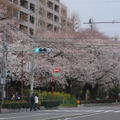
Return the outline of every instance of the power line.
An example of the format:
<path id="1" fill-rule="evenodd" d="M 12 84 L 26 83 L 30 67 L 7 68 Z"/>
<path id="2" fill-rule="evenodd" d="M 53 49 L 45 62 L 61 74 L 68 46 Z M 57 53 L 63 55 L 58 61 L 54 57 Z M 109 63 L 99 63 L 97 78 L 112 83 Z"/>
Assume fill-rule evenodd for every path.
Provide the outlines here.
<path id="1" fill-rule="evenodd" d="M 96 47 L 94 46 L 99 47 L 120 47 L 120 44 L 98 44 L 84 43 L 76 43 L 64 42 L 66 41 L 61 42 L 53 41 L 55 42 L 51 41 L 37 41 L 37 43 L 41 43 L 41 42 L 50 44 L 54 43 L 52 44 L 61 44 L 67 46 L 74 46 L 72 45 L 77 46 L 81 48 L 91 48 L 92 46 Z"/>
<path id="2" fill-rule="evenodd" d="M 107 1 L 91 1 L 87 2 L 83 1 L 85 2 L 80 2 L 80 4 L 106 4 L 115 3 L 119 3 L 120 1 L 118 0 L 119 1 L 115 0 L 117 1 L 113 0 L 115 1 L 111 1 L 105 0 Z"/>
<path id="3" fill-rule="evenodd" d="M 104 38 L 98 38 L 88 37 L 84 38 L 86 37 L 76 38 L 78 37 L 74 38 L 71 38 L 73 37 L 69 38 L 68 37 L 66 38 L 62 37 L 58 38 L 56 37 L 52 38 L 54 37 L 51 37 L 47 38 L 38 38 L 41 39 L 65 39 L 63 40 L 67 39 L 65 40 L 69 39 L 72 40 L 70 39 L 77 40 L 77 39 L 79 40 L 83 39 L 82 40 L 94 39 L 98 40 L 96 39 L 101 40 L 106 40 L 104 39 L 108 40 L 112 39 L 111 40 L 113 39 L 114 41 L 115 37 L 106 38 L 102 37 Z M 120 39 L 120 38 L 117 37 L 116 39 Z"/>
<path id="4" fill-rule="evenodd" d="M 89 22 L 91 21 L 83 23 L 84 24 L 109 24 L 113 23 L 111 24 L 120 23 L 120 21 L 116 21 L 112 20 L 114 21 L 102 22 L 91 22 L 93 21 Z"/>

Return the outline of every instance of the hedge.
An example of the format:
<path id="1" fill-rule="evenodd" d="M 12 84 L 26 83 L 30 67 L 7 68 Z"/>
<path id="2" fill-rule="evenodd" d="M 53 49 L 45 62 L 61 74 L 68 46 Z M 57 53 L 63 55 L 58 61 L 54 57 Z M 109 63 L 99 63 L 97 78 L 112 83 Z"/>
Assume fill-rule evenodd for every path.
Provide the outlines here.
<path id="1" fill-rule="evenodd" d="M 29 108 L 30 106 L 30 104 L 28 103 L 4 103 L 2 106 L 2 108 L 12 109 L 25 108 Z"/>
<path id="2" fill-rule="evenodd" d="M 42 101 L 41 104 L 41 106 L 45 106 L 45 108 L 57 107 L 61 104 L 60 103 L 59 101 Z"/>
<path id="3" fill-rule="evenodd" d="M 30 104 L 28 103 L 4 103 L 2 106 L 2 108 L 13 109 L 27 108 L 30 108 Z M 41 108 L 39 107 L 41 106 L 45 106 L 45 108 L 47 108 L 56 107 L 60 105 L 60 102 L 58 101 L 44 101 L 42 102 L 40 103 L 42 104 L 37 104 L 37 107 Z"/>
<path id="4" fill-rule="evenodd" d="M 4 103 L 2 106 L 2 108 L 13 109 L 27 108 L 30 108 L 30 104 L 28 103 Z M 42 105 L 43 106 L 45 106 L 45 108 L 47 108 L 56 107 L 60 105 L 60 102 L 58 101 L 45 101 L 41 102 L 41 105 L 39 104 L 36 105 L 39 107 Z"/>
<path id="5" fill-rule="evenodd" d="M 113 99 L 109 99 L 105 100 L 104 99 L 102 100 L 94 100 L 84 101 L 80 101 L 80 104 L 84 104 L 93 103 L 108 103 L 117 102 Z"/>

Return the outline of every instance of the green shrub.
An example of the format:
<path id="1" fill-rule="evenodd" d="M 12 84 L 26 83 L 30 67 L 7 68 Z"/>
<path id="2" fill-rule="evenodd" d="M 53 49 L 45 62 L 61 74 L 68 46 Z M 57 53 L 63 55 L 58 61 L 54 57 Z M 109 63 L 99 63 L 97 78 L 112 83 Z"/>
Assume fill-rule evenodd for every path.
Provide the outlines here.
<path id="1" fill-rule="evenodd" d="M 2 106 L 2 108 L 12 109 L 25 108 L 29 108 L 30 106 L 30 104 L 28 103 L 4 103 Z"/>
<path id="2" fill-rule="evenodd" d="M 70 95 L 71 94 L 69 94 L 62 92 L 63 93 L 58 92 L 54 92 L 54 101 L 59 101 L 60 105 L 60 106 L 64 107 L 65 106 L 71 106 L 69 107 L 73 106 L 77 106 L 77 102 L 74 96 L 72 96 L 72 99 Z M 41 95 L 42 97 L 42 101 L 52 101 L 52 94 L 53 93 L 44 91 Z"/>
<path id="3" fill-rule="evenodd" d="M 3 108 L 11 109 L 11 104 L 10 103 L 6 103 L 2 105 L 2 109 Z"/>
<path id="4" fill-rule="evenodd" d="M 45 101 L 41 102 L 41 105 L 46 107 L 44 108 L 47 108 L 56 107 L 60 105 L 60 102 L 58 101 Z"/>

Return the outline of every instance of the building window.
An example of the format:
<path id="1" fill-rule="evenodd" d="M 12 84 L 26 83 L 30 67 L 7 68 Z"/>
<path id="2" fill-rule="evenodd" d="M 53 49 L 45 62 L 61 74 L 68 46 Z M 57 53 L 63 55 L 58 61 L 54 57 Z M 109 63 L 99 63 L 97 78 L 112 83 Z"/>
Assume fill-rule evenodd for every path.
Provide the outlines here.
<path id="1" fill-rule="evenodd" d="M 30 10 L 34 12 L 35 12 L 35 5 L 31 3 L 30 4 Z"/>
<path id="2" fill-rule="evenodd" d="M 47 7 L 53 10 L 53 3 L 50 1 L 47 2 Z"/>
<path id="3" fill-rule="evenodd" d="M 46 13 L 45 9 L 41 8 L 39 9 L 39 13 L 42 17 L 46 17 Z"/>
<path id="4" fill-rule="evenodd" d="M 54 20 L 55 22 L 59 23 L 59 17 L 55 15 Z"/>
<path id="5" fill-rule="evenodd" d="M 34 24 L 34 17 L 32 16 L 30 16 L 30 23 Z"/>
<path id="6" fill-rule="evenodd" d="M 47 14 L 47 18 L 53 21 L 53 14 L 49 12 Z"/>
<path id="7" fill-rule="evenodd" d="M 61 29 L 64 30 L 66 29 L 66 26 L 67 24 L 65 19 L 62 19 L 61 22 Z"/>
<path id="8" fill-rule="evenodd" d="M 13 0 L 13 3 L 18 4 L 18 0 Z"/>
<path id="9" fill-rule="evenodd" d="M 63 19 L 62 18 L 61 23 L 64 27 L 66 25 L 66 21 L 67 20 Z"/>
<path id="10" fill-rule="evenodd" d="M 54 28 L 55 33 L 56 32 L 60 31 L 59 30 L 59 29 L 56 25 Z"/>
<path id="11" fill-rule="evenodd" d="M 46 30 L 46 22 L 43 20 L 39 19 L 38 27 L 42 30 Z"/>
<path id="12" fill-rule="evenodd" d="M 61 9 L 61 13 L 63 17 L 67 17 L 67 11 L 65 9 Z"/>
<path id="13" fill-rule="evenodd" d="M 55 11 L 59 13 L 59 6 L 55 5 Z"/>
<path id="14" fill-rule="evenodd" d="M 21 24 L 20 23 L 20 28 L 19 29 L 25 32 L 29 31 L 28 30 L 28 27 Z"/>
<path id="15" fill-rule="evenodd" d="M 58 2 L 60 2 L 60 0 L 55 0 Z"/>
<path id="16" fill-rule="evenodd" d="M 46 1 L 44 0 L 39 0 L 42 5 L 46 5 Z"/>
<path id="17" fill-rule="evenodd" d="M 17 18 L 18 16 L 18 12 L 15 7 L 14 9 L 13 7 L 13 16 Z"/>
<path id="18" fill-rule="evenodd" d="M 30 28 L 29 31 L 30 35 L 34 36 L 33 35 L 33 31 L 34 32 L 32 28 Z"/>
<path id="19" fill-rule="evenodd" d="M 28 14 L 24 13 L 25 12 L 20 11 L 20 19 L 26 21 L 28 21 Z"/>
<path id="20" fill-rule="evenodd" d="M 13 1 L 11 0 L 7 0 L 11 2 Z"/>
<path id="21" fill-rule="evenodd" d="M 47 24 L 47 30 L 52 31 L 53 31 L 53 25 L 51 24 Z"/>
<path id="22" fill-rule="evenodd" d="M 28 9 L 28 1 L 24 0 L 20 0 L 20 6 L 24 7 L 24 8 Z"/>

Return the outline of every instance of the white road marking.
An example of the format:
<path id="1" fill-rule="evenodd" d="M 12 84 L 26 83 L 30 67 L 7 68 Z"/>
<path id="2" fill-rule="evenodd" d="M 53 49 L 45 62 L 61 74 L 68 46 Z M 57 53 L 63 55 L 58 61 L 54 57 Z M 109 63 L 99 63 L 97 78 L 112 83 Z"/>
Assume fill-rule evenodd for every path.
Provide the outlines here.
<path id="1" fill-rule="evenodd" d="M 105 111 L 104 112 L 104 113 L 113 112 L 113 110 L 107 110 Z"/>
<path id="2" fill-rule="evenodd" d="M 67 118 L 63 120 L 70 120 L 74 119 L 73 120 L 78 118 L 89 117 L 87 116 L 92 116 L 105 113 L 112 112 L 120 112 L 120 110 L 115 111 L 111 110 L 105 110 L 107 111 L 101 110 L 100 109 L 100 113 L 96 113 L 88 115 L 79 116 L 77 117 Z"/>
<path id="3" fill-rule="evenodd" d="M 8 119 L 8 117 L 0 118 L 0 120 L 8 120 L 18 118 L 24 118 L 37 116 L 44 115 L 48 115 L 50 113 L 43 113 L 45 114 L 41 113 L 43 114 L 38 114 L 32 115 L 28 114 L 30 115 L 25 115 L 13 117 L 9 117 Z"/>
<path id="4" fill-rule="evenodd" d="M 113 112 L 120 112 L 120 110 L 116 111 Z"/>

